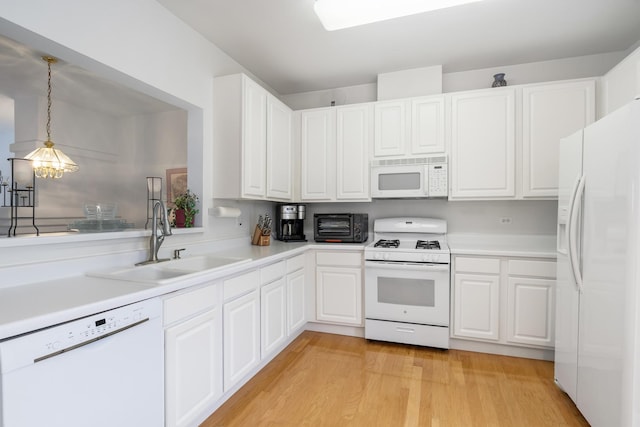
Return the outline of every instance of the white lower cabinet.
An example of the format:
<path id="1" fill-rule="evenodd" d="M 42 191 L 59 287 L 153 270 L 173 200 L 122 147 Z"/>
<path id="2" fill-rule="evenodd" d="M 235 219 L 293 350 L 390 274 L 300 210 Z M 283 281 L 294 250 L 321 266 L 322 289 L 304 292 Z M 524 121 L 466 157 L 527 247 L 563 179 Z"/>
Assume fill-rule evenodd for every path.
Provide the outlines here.
<path id="1" fill-rule="evenodd" d="M 515 343 L 554 347 L 555 281 L 555 262 L 543 261 L 513 261 L 509 262 L 509 275 L 507 285 L 507 299 L 508 303 L 507 322 L 507 341 Z"/>
<path id="2" fill-rule="evenodd" d="M 169 298 L 164 301 L 164 323 L 169 326 L 165 328 L 165 426 L 182 426 L 193 425 L 205 410 L 215 402 L 222 394 L 222 320 L 218 284 Z"/>
<path id="3" fill-rule="evenodd" d="M 497 257 L 453 256 L 453 330 L 452 334 L 453 338 L 471 339 L 504 344 L 553 348 L 554 344 L 554 327 L 555 259 L 532 259 Z"/>
<path id="4" fill-rule="evenodd" d="M 299 255 L 286 260 L 276 262 L 224 281 L 224 295 L 225 301 L 223 309 L 224 339 L 224 391 L 227 392 L 244 379 L 264 360 L 272 357 L 283 348 L 289 336 L 298 331 L 306 324 L 305 306 L 304 255 Z"/>
<path id="5" fill-rule="evenodd" d="M 224 392 L 228 391 L 260 362 L 260 293 L 257 289 L 249 293 L 224 304 L 223 311 L 224 337 Z"/>
<path id="6" fill-rule="evenodd" d="M 287 305 L 287 335 L 289 336 L 304 326 L 306 322 L 306 294 L 305 289 L 306 285 L 305 280 L 305 271 L 303 267 L 299 269 L 287 274 L 286 283 Z M 300 257 L 304 260 L 304 255 L 300 255 Z"/>
<path id="7" fill-rule="evenodd" d="M 500 279 L 498 275 L 455 274 L 454 286 L 455 294 L 454 298 L 455 304 L 454 311 L 455 315 L 454 326 L 454 334 L 458 336 L 495 340 L 499 340 L 499 291 Z"/>
<path id="8" fill-rule="evenodd" d="M 362 252 L 332 252 L 319 251 L 316 255 L 316 320 L 347 325 L 363 326 L 362 294 L 363 290 L 362 281 Z"/>
<path id="9" fill-rule="evenodd" d="M 283 276 L 275 281 L 261 288 L 261 353 L 262 359 L 278 348 L 287 338 L 287 328 L 286 313 L 287 309 L 286 288 L 286 281 Z"/>

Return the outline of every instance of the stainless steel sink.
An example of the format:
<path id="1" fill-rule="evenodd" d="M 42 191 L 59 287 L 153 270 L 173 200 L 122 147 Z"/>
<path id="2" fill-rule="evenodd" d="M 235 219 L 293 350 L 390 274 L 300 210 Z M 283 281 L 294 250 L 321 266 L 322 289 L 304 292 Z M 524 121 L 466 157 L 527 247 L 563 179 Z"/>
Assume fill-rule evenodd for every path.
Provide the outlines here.
<path id="1" fill-rule="evenodd" d="M 184 278 L 187 276 L 215 270 L 251 261 L 251 258 L 220 257 L 207 255 L 203 255 L 138 266 L 106 270 L 95 271 L 86 273 L 87 276 L 98 277 L 110 279 L 132 281 L 160 285 L 168 284 Z"/>

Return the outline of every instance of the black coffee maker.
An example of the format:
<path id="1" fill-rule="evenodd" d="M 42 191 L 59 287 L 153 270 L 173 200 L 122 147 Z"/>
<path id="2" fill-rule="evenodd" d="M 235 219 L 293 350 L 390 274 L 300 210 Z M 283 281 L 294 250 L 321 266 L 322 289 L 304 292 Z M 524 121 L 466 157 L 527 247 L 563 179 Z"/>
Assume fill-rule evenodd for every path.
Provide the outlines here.
<path id="1" fill-rule="evenodd" d="M 290 242 L 297 242 L 306 241 L 304 233 L 304 221 L 306 214 L 306 209 L 305 205 L 287 204 L 280 204 L 276 206 L 276 239 L 281 241 Z"/>

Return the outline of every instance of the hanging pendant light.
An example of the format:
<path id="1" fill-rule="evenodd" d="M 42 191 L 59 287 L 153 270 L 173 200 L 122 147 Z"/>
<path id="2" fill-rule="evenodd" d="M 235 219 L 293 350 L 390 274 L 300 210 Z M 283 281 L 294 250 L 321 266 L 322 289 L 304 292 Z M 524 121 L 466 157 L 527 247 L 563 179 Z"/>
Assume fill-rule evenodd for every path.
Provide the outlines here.
<path id="1" fill-rule="evenodd" d="M 45 56 L 41 58 L 48 63 L 48 88 L 47 97 L 48 101 L 47 108 L 47 121 L 46 125 L 47 139 L 44 143 L 44 147 L 40 147 L 28 154 L 25 158 L 32 161 L 34 171 L 36 178 L 61 178 L 65 172 L 74 172 L 79 169 L 78 165 L 60 150 L 54 148 L 54 144 L 51 140 L 51 107 L 52 103 L 51 96 L 51 64 L 57 63 L 57 59 L 49 56 Z"/>

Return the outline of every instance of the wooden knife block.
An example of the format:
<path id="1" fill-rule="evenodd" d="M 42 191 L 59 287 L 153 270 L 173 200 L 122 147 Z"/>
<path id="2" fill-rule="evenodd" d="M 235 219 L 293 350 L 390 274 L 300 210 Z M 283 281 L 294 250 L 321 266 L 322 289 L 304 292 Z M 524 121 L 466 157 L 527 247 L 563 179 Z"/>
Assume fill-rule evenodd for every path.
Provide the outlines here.
<path id="1" fill-rule="evenodd" d="M 252 241 L 252 245 L 265 246 L 269 246 L 270 244 L 270 235 L 264 235 L 262 234 L 262 230 L 260 227 L 256 226 L 256 227 L 253 234 Z"/>

